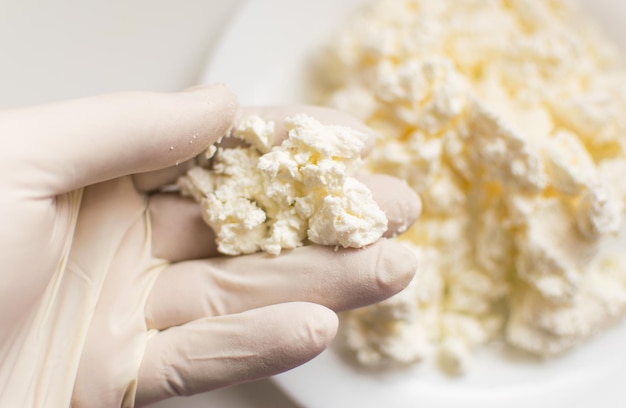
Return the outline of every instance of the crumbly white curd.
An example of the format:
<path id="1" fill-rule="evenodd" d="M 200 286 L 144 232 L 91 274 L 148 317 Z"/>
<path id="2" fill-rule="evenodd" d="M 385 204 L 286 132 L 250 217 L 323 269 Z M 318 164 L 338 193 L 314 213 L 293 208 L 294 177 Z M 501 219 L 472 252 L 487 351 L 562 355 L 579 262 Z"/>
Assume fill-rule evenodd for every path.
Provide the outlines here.
<path id="1" fill-rule="evenodd" d="M 467 369 L 474 350 L 497 338 L 541 357 L 566 352 L 626 312 L 626 261 L 608 248 L 617 238 L 624 213 L 626 184 L 626 72 L 620 67 L 616 52 L 582 17 L 572 0 L 376 0 L 345 24 L 321 57 L 321 102 L 352 113 L 383 134 L 367 160 L 368 171 L 391 174 L 406 180 L 423 199 L 423 214 L 414 227 L 398 238 L 414 249 L 423 262 L 414 282 L 404 291 L 383 303 L 346 313 L 343 317 L 346 344 L 365 365 L 411 364 L 436 355 L 448 371 L 460 373 Z"/>
<path id="2" fill-rule="evenodd" d="M 348 127 L 324 125 L 310 116 L 299 114 L 285 120 L 288 137 L 278 145 L 272 145 L 276 138 L 275 123 L 255 116 L 244 119 L 231 131 L 232 135 L 247 142 L 245 146 L 209 149 L 210 165 L 193 167 L 178 182 L 182 193 L 193 197 L 201 205 L 203 218 L 216 234 L 218 252 L 229 255 L 247 254 L 262 251 L 276 256 L 284 249 L 293 249 L 308 241 L 323 245 L 359 248 L 377 241 L 387 229 L 387 217 L 374 201 L 370 190 L 353 176 L 361 166 L 360 154 L 365 144 L 366 135 Z"/>

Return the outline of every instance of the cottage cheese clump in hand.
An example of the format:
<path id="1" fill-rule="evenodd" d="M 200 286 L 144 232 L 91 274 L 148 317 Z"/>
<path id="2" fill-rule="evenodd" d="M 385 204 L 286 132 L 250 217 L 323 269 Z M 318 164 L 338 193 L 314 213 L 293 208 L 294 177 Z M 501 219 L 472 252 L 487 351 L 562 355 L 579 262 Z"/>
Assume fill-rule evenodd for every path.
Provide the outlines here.
<path id="1" fill-rule="evenodd" d="M 195 166 L 177 182 L 183 194 L 190 195 L 201 204 L 203 218 L 217 234 L 218 249 L 222 254 L 235 255 L 264 251 L 277 256 L 284 249 L 298 248 L 307 240 L 317 244 L 359 248 L 375 242 L 387 230 L 387 219 L 372 197 L 370 190 L 353 176 L 361 164 L 360 154 L 365 144 L 365 135 L 357 130 L 341 126 L 326 126 L 309 116 L 302 114 L 284 120 L 289 135 L 279 146 L 273 146 L 276 124 L 251 115 L 232 130 L 232 136 L 245 140 L 249 145 L 227 148 L 208 149 L 211 156 L 210 166 Z"/>
<path id="2" fill-rule="evenodd" d="M 405 179 L 421 197 L 424 206 L 420 221 L 400 237 L 422 258 L 421 272 L 404 292 L 380 304 L 344 314 L 343 319 L 347 345 L 364 365 L 411 364 L 434 355 L 453 373 L 467 369 L 473 350 L 500 336 L 513 345 L 541 356 L 563 353 L 626 312 L 626 265 L 615 242 L 624 216 L 626 157 L 626 73 L 619 66 L 614 49 L 584 21 L 573 2 L 564 0 L 376 0 L 349 21 L 335 36 L 321 59 L 319 101 L 354 114 L 383 135 L 366 161 L 368 169 Z"/>

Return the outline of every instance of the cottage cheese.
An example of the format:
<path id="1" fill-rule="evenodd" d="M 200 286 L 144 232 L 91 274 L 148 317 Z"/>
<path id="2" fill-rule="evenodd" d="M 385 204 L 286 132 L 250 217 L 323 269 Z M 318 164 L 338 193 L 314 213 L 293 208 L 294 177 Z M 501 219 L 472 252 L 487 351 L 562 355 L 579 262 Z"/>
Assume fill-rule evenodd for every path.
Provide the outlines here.
<path id="1" fill-rule="evenodd" d="M 500 336 L 519 348 L 544 356 L 565 352 L 626 311 L 623 261 L 604 250 L 616 240 L 623 217 L 626 194 L 626 116 L 626 76 L 620 71 L 615 51 L 581 17 L 572 1 L 560 0 L 376 0 L 339 31 L 320 59 L 325 88 L 319 102 L 351 112 L 383 134 L 366 163 L 369 171 L 386 173 L 405 179 L 421 197 L 424 204 L 423 214 L 415 226 L 399 237 L 423 257 L 422 270 L 404 292 L 381 304 L 343 314 L 346 343 L 364 365 L 409 364 L 436 355 L 447 370 L 460 373 L 467 369 L 473 350 Z"/>
<path id="2" fill-rule="evenodd" d="M 250 145 L 209 151 L 212 161 L 210 167 L 195 166 L 177 182 L 183 194 L 192 196 L 201 205 L 203 218 L 216 233 L 218 249 L 223 254 L 234 255 L 265 251 L 276 256 L 284 249 L 300 247 L 306 239 L 317 244 L 359 248 L 375 242 L 387 230 L 387 218 L 375 202 L 368 188 L 351 176 L 358 170 L 361 160 L 359 155 L 364 146 L 365 135 L 348 127 L 326 126 L 302 113 L 284 121 L 289 136 L 280 145 L 272 147 L 276 136 L 274 123 L 255 116 L 244 119 L 233 129 L 232 136 L 245 140 Z"/>

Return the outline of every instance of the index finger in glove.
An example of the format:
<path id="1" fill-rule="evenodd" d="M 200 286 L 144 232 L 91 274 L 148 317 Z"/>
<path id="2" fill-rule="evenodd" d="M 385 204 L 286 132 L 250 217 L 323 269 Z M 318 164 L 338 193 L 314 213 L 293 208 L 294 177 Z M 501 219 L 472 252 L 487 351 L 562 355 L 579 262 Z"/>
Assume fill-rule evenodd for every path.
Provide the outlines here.
<path id="1" fill-rule="evenodd" d="M 330 247 L 310 246 L 287 251 L 276 257 L 260 253 L 241 257 L 228 257 L 182 262 L 171 266 L 161 272 L 146 303 L 145 313 L 148 327 L 161 329 L 182 324 L 203 317 L 230 314 L 268 305 L 296 301 L 302 301 L 320 304 L 336 311 L 340 311 L 360 307 L 383 300 L 398 292 L 408 284 L 417 270 L 416 256 L 402 244 L 391 240 L 384 239 L 362 249 L 337 249 Z"/>

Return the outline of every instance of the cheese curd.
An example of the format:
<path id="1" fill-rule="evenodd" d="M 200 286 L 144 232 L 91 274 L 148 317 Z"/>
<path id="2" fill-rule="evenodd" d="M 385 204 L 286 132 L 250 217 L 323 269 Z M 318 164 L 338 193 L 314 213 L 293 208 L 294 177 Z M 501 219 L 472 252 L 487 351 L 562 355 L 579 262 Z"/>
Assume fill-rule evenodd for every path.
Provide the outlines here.
<path id="1" fill-rule="evenodd" d="M 352 176 L 360 166 L 360 153 L 364 146 L 366 135 L 350 128 L 339 126 L 326 126 L 309 116 L 301 114 L 285 120 L 288 136 L 280 145 L 271 147 L 276 137 L 274 123 L 254 116 L 242 120 L 232 131 L 233 136 L 245 140 L 250 145 L 218 149 L 209 152 L 212 157 L 210 167 L 195 166 L 177 181 L 182 193 L 191 196 L 201 205 L 203 218 L 216 234 L 218 251 L 229 256 L 264 251 L 277 256 L 282 250 L 300 247 L 305 240 L 324 245 L 360 248 L 377 241 L 387 229 L 387 219 L 372 197 L 370 190 Z"/>
<path id="2" fill-rule="evenodd" d="M 345 24 L 319 58 L 321 75 L 319 102 L 353 113 L 382 134 L 366 164 L 369 171 L 386 173 L 405 179 L 421 197 L 425 206 L 420 220 L 400 238 L 424 258 L 421 273 L 405 291 L 385 303 L 343 314 L 346 343 L 362 364 L 415 363 L 433 354 L 449 372 L 465 372 L 475 349 L 500 336 L 519 348 L 544 356 L 565 352 L 626 311 L 626 288 L 620 259 L 603 251 L 615 241 L 623 218 L 626 193 L 626 75 L 620 70 L 616 51 L 585 21 L 571 0 L 375 0 Z"/>

